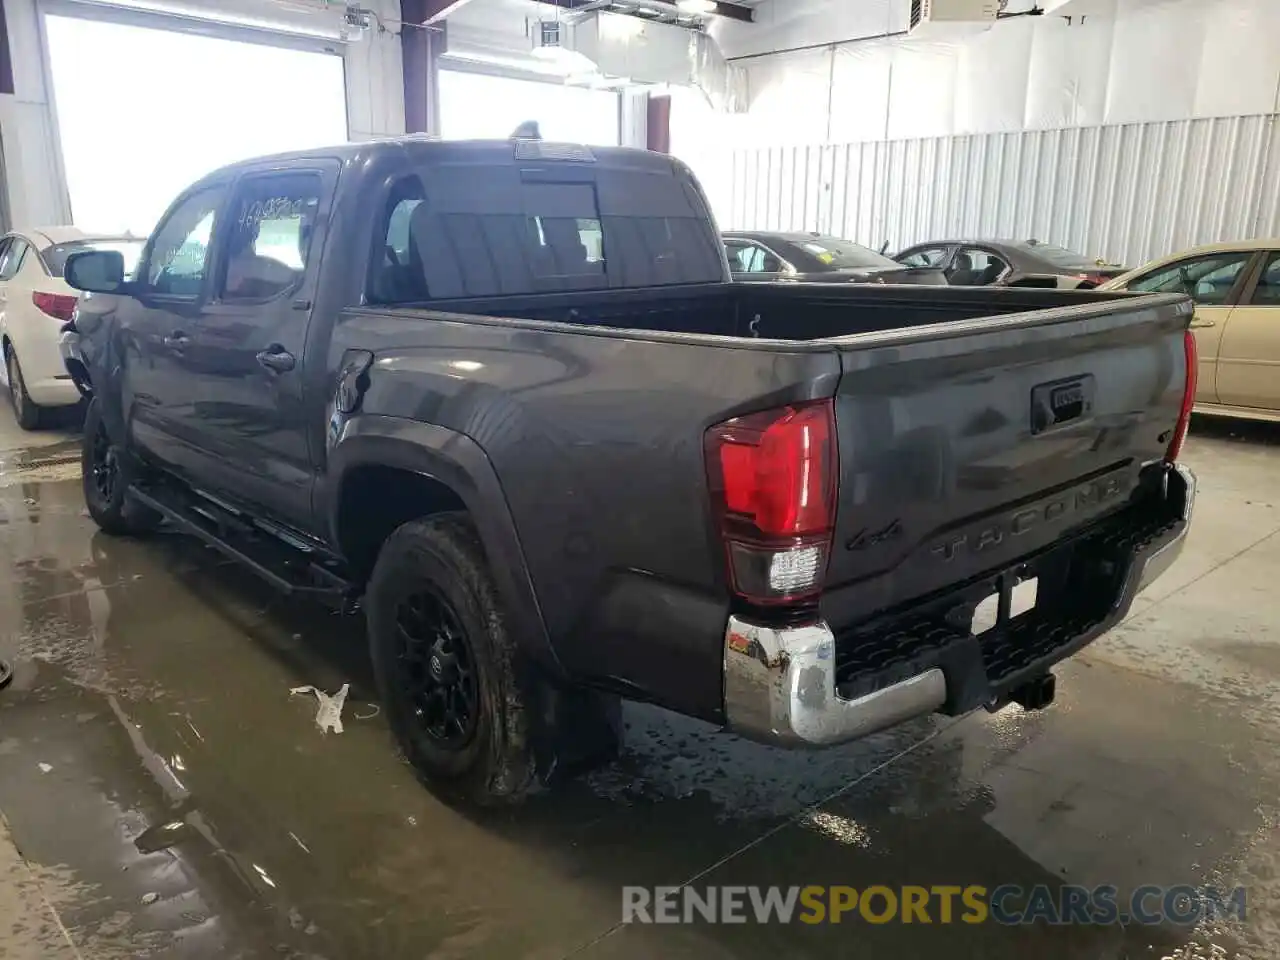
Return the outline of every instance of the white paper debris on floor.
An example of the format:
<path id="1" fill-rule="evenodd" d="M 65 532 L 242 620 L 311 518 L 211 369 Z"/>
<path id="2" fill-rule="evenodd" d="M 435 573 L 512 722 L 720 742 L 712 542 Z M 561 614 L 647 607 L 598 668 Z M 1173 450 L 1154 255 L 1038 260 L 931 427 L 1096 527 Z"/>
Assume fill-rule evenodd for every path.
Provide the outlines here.
<path id="1" fill-rule="evenodd" d="M 141 901 L 143 905 L 149 905 L 159 901 L 159 894 L 155 892 L 149 892 L 142 897 Z"/>
<path id="2" fill-rule="evenodd" d="M 329 695 L 314 686 L 308 685 L 291 688 L 290 695 L 313 693 L 319 704 L 315 722 L 322 732 L 326 733 L 331 730 L 335 733 L 343 733 L 341 714 L 350 686 L 345 682 L 335 694 Z"/>
<path id="3" fill-rule="evenodd" d="M 46 774 L 52 771 L 53 767 L 47 763 L 41 762 L 37 764 L 39 768 L 42 773 Z"/>

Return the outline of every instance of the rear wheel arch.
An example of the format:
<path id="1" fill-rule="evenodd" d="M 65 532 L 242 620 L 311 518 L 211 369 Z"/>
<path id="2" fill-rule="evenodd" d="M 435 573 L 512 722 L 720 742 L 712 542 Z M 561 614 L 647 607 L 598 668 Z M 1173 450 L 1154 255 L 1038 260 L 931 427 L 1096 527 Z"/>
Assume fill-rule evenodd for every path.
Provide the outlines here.
<path id="1" fill-rule="evenodd" d="M 338 492 L 334 529 L 335 543 L 359 580 L 365 581 L 372 573 L 382 546 L 393 532 L 407 522 L 448 512 L 468 512 L 465 502 L 449 485 L 431 476 L 402 467 L 375 462 L 353 465 L 342 477 Z"/>
<path id="2" fill-rule="evenodd" d="M 330 541 L 348 563 L 357 582 L 365 583 L 388 536 L 405 523 L 443 513 L 464 513 L 471 519 L 511 621 L 510 628 L 516 640 L 554 674 L 565 676 L 549 638 L 516 529 L 494 469 L 481 448 L 471 438 L 442 427 L 390 417 L 362 415 L 346 425 L 340 441 L 329 451 L 327 477 L 318 493 L 322 516 L 326 514 Z M 398 489 L 394 496 L 384 496 L 392 484 Z"/>

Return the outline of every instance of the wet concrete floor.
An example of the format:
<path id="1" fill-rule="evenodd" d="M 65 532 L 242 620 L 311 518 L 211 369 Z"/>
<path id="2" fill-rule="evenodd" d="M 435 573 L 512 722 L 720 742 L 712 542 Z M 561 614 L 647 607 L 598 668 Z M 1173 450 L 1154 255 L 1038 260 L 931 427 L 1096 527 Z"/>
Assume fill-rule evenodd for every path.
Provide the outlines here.
<path id="1" fill-rule="evenodd" d="M 1180 564 L 1141 599 L 1129 622 L 1060 670 L 1059 701 L 1051 710 L 925 720 L 838 750 L 798 755 L 764 748 L 648 707 L 628 707 L 627 749 L 619 762 L 512 811 L 485 814 L 448 807 L 422 788 L 397 756 L 372 697 L 359 621 L 283 599 L 201 546 L 172 535 L 129 543 L 100 535 L 83 511 L 73 436 L 22 434 L 0 411 L 0 656 L 16 660 L 15 681 L 0 694 L 0 958 L 448 958 L 1064 957 L 1271 957 L 1280 954 L 1280 753 L 1280 429 L 1197 422 L 1187 456 L 1203 481 L 1194 534 Z M 759 885 L 1117 884 L 1247 886 L 1246 922 L 1185 927 L 1070 927 L 900 923 L 647 926 L 621 924 L 622 885 Z M 343 735 L 320 734 L 314 700 L 287 692 L 301 683 L 333 689 L 351 682 Z"/>

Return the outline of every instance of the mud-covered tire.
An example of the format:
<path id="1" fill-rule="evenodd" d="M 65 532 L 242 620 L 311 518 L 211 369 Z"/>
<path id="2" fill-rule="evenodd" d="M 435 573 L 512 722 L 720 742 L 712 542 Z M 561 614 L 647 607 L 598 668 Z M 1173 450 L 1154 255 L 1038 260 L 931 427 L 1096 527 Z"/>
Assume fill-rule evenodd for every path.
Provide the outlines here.
<path id="1" fill-rule="evenodd" d="M 6 375 L 8 380 L 10 401 L 19 427 L 27 431 L 34 431 L 40 428 L 44 420 L 45 410 L 34 402 L 27 391 L 19 360 L 12 346 L 6 346 L 5 353 Z"/>
<path id="2" fill-rule="evenodd" d="M 127 490 L 132 478 L 128 458 L 120 456 L 118 448 L 111 441 L 102 418 L 99 400 L 95 399 L 89 403 L 85 416 L 82 445 L 82 482 L 86 506 L 91 517 L 104 533 L 117 536 L 140 535 L 155 529 L 162 519 L 158 514 L 127 497 Z M 108 471 L 115 474 L 109 480 L 105 475 Z"/>
<path id="3" fill-rule="evenodd" d="M 531 715 L 518 656 L 485 554 L 470 520 L 464 514 L 448 513 L 408 522 L 393 532 L 381 548 L 365 597 L 373 670 L 388 720 L 402 751 L 421 779 L 431 788 L 483 806 L 521 801 L 538 780 L 530 732 Z M 441 631 L 420 626 L 432 619 L 421 612 L 432 604 L 452 615 L 443 631 L 452 651 L 466 648 L 466 683 L 473 683 L 474 720 L 468 723 L 469 737 L 458 724 L 440 723 L 439 672 L 429 693 L 423 693 L 425 671 L 435 671 L 434 656 L 423 660 L 423 634 L 439 639 Z M 457 729 L 456 742 L 448 742 L 439 735 Z M 463 658 L 460 653 L 450 663 L 456 672 Z M 456 698 L 466 701 L 463 690 L 455 689 Z"/>

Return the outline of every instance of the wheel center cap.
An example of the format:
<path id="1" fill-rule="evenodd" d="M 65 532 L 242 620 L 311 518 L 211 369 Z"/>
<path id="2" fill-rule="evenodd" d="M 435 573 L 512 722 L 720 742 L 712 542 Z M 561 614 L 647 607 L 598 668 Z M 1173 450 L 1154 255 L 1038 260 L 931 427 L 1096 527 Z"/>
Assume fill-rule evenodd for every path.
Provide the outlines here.
<path id="1" fill-rule="evenodd" d="M 432 676 L 438 679 L 442 676 L 444 666 L 443 662 L 439 654 L 433 654 L 430 659 L 429 664 L 429 668 Z"/>

